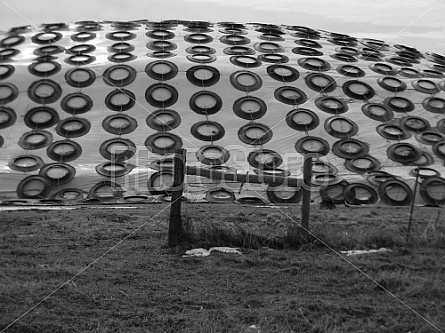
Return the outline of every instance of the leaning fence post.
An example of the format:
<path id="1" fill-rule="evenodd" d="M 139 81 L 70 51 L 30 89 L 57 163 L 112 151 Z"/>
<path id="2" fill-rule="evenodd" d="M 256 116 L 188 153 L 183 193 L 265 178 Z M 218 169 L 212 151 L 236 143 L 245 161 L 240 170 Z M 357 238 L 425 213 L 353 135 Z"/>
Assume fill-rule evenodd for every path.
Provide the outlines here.
<path id="1" fill-rule="evenodd" d="M 173 189 L 172 194 L 170 216 L 168 236 L 168 246 L 173 247 L 177 246 L 180 242 L 182 237 L 183 230 L 182 226 L 181 211 L 181 201 L 183 192 L 185 172 L 186 154 L 186 149 L 179 149 L 175 151 L 174 160 L 174 172 Z"/>

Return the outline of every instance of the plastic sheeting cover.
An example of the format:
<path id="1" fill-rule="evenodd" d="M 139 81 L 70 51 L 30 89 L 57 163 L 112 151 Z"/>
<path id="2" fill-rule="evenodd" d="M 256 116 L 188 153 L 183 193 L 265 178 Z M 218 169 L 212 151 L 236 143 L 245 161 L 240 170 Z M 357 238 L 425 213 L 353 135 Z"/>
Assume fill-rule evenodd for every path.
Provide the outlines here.
<path id="1" fill-rule="evenodd" d="M 4 200 L 21 198 L 48 199 L 67 188 L 78 189 L 100 200 L 110 200 L 127 195 L 150 195 L 149 179 L 157 170 L 152 168 L 158 160 L 170 157 L 176 148 L 187 148 L 187 165 L 204 169 L 220 167 L 219 171 L 250 175 L 275 175 L 302 180 L 303 153 L 311 154 L 319 165 L 327 165 L 321 172 L 314 163 L 314 189 L 343 182 L 366 184 L 379 195 L 379 183 L 367 181 L 372 171 L 393 175 L 414 189 L 413 169 L 420 166 L 436 170 L 438 176 L 445 174 L 445 57 L 435 54 L 423 53 L 413 48 L 372 39 L 361 39 L 298 26 L 175 21 L 153 22 L 144 20 L 135 22 L 82 22 L 69 24 L 43 25 L 41 29 L 17 28 L 0 35 L 0 198 Z M 251 196 L 282 202 L 293 202 L 295 197 L 289 187 L 274 187 L 274 195 L 266 195 L 269 184 L 243 182 L 232 180 L 223 182 L 189 174 L 184 194 L 189 200 L 205 200 L 207 191 L 222 187 L 234 193 L 236 198 Z M 433 204 L 445 204 L 445 181 L 439 177 L 428 190 Z M 69 175 L 55 173 L 48 183 L 47 174 L 40 174 L 52 163 L 66 163 Z M 156 181 L 162 192 L 168 192 L 170 177 L 166 177 L 167 184 L 162 185 L 162 177 Z M 398 203 L 396 189 L 388 187 L 392 202 Z M 345 197 L 366 197 L 374 194 L 352 192 Z M 401 205 L 407 194 L 400 185 Z M 418 203 L 425 203 L 424 197 L 417 195 Z"/>

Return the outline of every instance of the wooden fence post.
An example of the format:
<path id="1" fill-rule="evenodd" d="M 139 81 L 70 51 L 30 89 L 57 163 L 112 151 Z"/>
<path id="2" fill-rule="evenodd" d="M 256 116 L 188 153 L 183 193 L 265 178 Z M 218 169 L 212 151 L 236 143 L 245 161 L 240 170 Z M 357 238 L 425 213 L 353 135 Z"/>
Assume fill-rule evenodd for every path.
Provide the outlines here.
<path id="1" fill-rule="evenodd" d="M 168 246 L 173 247 L 177 246 L 181 240 L 183 231 L 181 215 L 181 201 L 183 192 L 184 184 L 185 173 L 186 153 L 186 149 L 179 149 L 175 152 L 174 159 L 174 177 L 171 204 L 169 227 L 168 236 Z"/>
<path id="2" fill-rule="evenodd" d="M 302 187 L 303 195 L 301 213 L 301 222 L 300 239 L 300 243 L 304 244 L 309 242 L 309 225 L 310 213 L 311 191 L 312 165 L 312 158 L 306 155 L 304 156 L 303 175 L 303 189 Z"/>
<path id="3" fill-rule="evenodd" d="M 406 240 L 407 244 L 409 242 L 411 227 L 412 223 L 412 219 L 414 207 L 416 196 L 417 189 L 418 185 L 419 173 L 420 173 L 420 169 L 418 166 L 416 173 L 415 183 L 413 196 L 410 209 L 410 214 L 409 218 L 407 231 Z"/>

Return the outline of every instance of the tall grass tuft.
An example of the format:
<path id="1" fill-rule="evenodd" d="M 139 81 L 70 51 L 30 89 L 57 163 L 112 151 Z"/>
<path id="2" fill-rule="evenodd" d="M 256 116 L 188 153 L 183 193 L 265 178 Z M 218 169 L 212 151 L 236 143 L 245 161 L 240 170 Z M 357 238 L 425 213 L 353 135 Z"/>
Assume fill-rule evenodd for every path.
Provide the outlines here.
<path id="1" fill-rule="evenodd" d="M 283 248 L 283 241 L 266 235 L 260 235 L 249 229 L 243 226 L 235 224 L 207 223 L 208 224 L 196 226 L 193 229 L 193 233 L 187 233 L 186 241 L 196 247 L 202 247 L 206 248 L 222 246 L 237 247 L 256 249 L 263 247 L 279 248 Z"/>

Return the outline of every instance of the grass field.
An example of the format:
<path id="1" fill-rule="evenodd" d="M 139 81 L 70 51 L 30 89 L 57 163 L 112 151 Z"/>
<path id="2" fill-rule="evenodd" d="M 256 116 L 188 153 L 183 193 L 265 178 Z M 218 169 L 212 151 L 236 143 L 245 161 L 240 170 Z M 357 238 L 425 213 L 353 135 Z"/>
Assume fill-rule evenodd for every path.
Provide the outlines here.
<path id="1" fill-rule="evenodd" d="M 416 207 L 410 242 L 405 241 L 410 207 L 337 208 L 330 211 L 312 207 L 310 228 L 314 235 L 310 244 L 300 246 L 286 234 L 299 222 L 300 206 L 263 207 L 221 204 L 183 204 L 184 222 L 188 232 L 188 241 L 173 249 L 166 247 L 169 212 L 167 204 L 140 205 L 137 209 L 87 208 L 62 211 L 0 211 L 0 332 L 120 332 L 254 332 L 269 333 L 303 332 L 375 332 L 425 333 L 445 331 L 445 214 L 438 208 Z M 208 248 L 214 246 L 240 246 L 243 255 L 214 253 L 207 257 L 183 257 L 184 251 L 194 247 Z M 387 247 L 391 252 L 347 257 L 338 251 L 356 249 L 375 249 Z"/>

